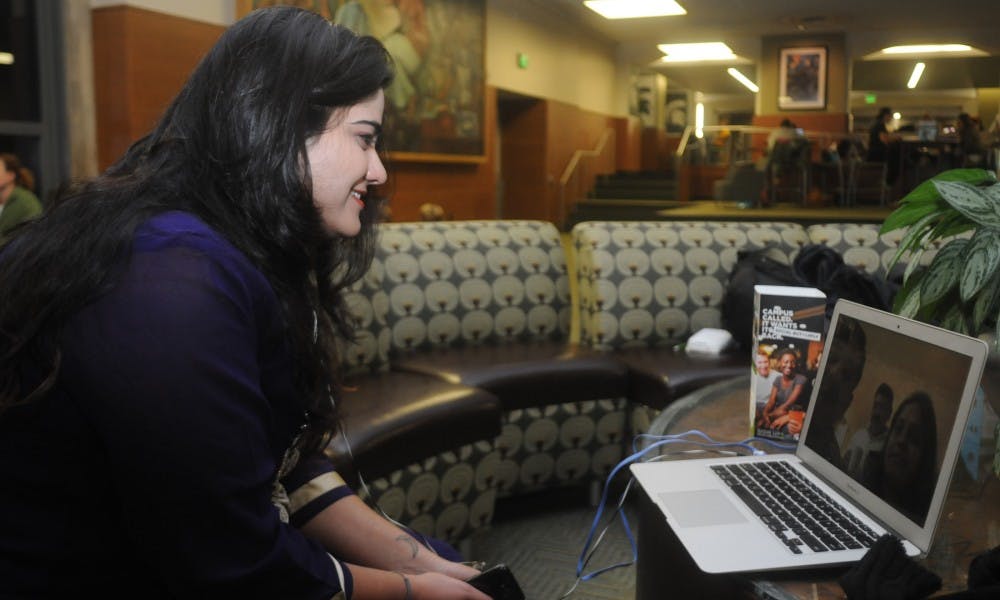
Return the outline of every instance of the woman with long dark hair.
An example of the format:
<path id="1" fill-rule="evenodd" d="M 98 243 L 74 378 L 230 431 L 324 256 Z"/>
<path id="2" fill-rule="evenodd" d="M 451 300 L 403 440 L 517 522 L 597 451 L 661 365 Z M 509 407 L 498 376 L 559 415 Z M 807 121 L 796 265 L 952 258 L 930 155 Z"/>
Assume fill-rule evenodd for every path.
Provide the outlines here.
<path id="1" fill-rule="evenodd" d="M 387 177 L 377 149 L 391 64 L 383 47 L 372 38 L 358 36 L 309 12 L 286 7 L 256 11 L 227 30 L 198 67 L 151 133 L 138 141 L 104 174 L 64 194 L 39 219 L 15 230 L 0 249 L 0 584 L 2 597 L 47 597 L 94 594 L 102 597 L 321 598 L 434 598 L 487 600 L 465 581 L 478 571 L 443 559 L 367 508 L 343 483 L 320 453 L 334 428 L 338 393 L 334 337 L 351 331 L 341 292 L 365 273 L 373 257 L 378 199 L 368 191 Z"/>
<path id="2" fill-rule="evenodd" d="M 893 414 L 881 461 L 881 470 L 874 475 L 871 483 L 881 498 L 902 511 L 914 521 L 922 525 L 926 519 L 938 474 L 937 437 L 936 414 L 930 397 L 924 392 L 915 392 L 906 398 Z"/>

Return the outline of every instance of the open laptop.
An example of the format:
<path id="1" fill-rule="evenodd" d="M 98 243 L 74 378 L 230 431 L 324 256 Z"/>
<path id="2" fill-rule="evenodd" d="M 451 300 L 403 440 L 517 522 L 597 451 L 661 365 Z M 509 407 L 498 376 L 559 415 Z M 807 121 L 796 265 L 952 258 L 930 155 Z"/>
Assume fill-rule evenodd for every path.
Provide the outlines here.
<path id="1" fill-rule="evenodd" d="M 848 563 L 860 559 L 877 537 L 888 531 L 901 539 L 909 556 L 925 555 L 929 550 L 959 453 L 961 440 L 989 350 L 983 341 L 843 300 L 835 308 L 796 453 L 649 462 L 631 465 L 632 472 L 698 566 L 707 573 L 759 571 Z M 811 503 L 823 492 L 842 507 L 818 508 L 827 537 L 804 531 Z M 803 496 L 790 497 L 777 490 L 781 478 L 804 477 L 814 488 Z M 844 456 L 850 443 L 867 449 L 865 468 L 848 471 Z M 877 389 L 884 398 L 886 386 L 893 391 L 890 410 L 882 399 L 874 417 L 882 426 L 871 425 Z M 764 500 L 744 500 L 754 488 L 763 495 Z M 788 470 L 774 461 L 789 463 Z M 796 483 L 799 490 L 810 486 Z"/>

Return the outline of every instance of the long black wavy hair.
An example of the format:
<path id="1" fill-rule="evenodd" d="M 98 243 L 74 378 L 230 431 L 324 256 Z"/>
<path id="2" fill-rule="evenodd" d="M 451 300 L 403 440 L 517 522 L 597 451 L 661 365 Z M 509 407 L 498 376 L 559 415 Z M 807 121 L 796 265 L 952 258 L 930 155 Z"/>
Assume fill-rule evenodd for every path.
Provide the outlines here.
<path id="1" fill-rule="evenodd" d="M 362 277 L 372 261 L 375 244 L 374 225 L 382 206 L 370 194 L 362 215 L 361 234 L 350 238 L 327 235 L 311 195 L 311 176 L 305 150 L 306 141 L 322 131 L 334 110 L 365 100 L 392 82 L 391 58 L 377 39 L 354 34 L 313 13 L 288 6 L 256 10 L 227 29 L 193 73 L 151 133 L 134 143 L 119 161 L 100 176 L 66 190 L 40 218 L 15 232 L 5 242 L 0 263 L 0 412 L 43 395 L 55 384 L 61 361 L 59 335 L 67 320 L 78 310 L 113 287 L 129 255 L 135 228 L 152 215 L 169 210 L 191 211 L 242 251 L 267 276 L 280 302 L 296 364 L 295 381 L 312 421 L 300 444 L 303 449 L 318 449 L 335 423 L 335 411 L 327 392 L 340 393 L 334 337 L 351 335 L 351 322 L 342 298 L 343 289 Z"/>

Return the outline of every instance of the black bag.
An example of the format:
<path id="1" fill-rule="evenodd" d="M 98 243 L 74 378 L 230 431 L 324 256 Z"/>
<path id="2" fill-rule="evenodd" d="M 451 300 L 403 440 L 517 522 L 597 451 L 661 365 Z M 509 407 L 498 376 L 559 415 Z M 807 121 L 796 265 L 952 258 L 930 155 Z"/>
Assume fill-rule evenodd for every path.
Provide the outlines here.
<path id="1" fill-rule="evenodd" d="M 754 285 L 784 285 L 814 287 L 826 294 L 826 316 L 828 324 L 837 300 L 842 298 L 883 310 L 891 311 L 894 297 L 900 286 L 900 276 L 895 272 L 885 279 L 875 277 L 863 270 L 844 263 L 842 256 L 834 249 L 822 244 L 811 244 L 801 248 L 792 265 L 783 262 L 784 256 L 777 248 L 770 246 L 759 249 L 740 251 L 723 297 L 721 309 L 723 325 L 742 349 L 751 349 L 752 343 Z"/>
<path id="2" fill-rule="evenodd" d="M 805 245 L 794 260 L 792 267 L 799 284 L 817 288 L 826 294 L 827 300 L 826 317 L 830 319 L 837 300 L 842 298 L 885 311 L 891 311 L 895 295 L 901 284 L 893 277 L 884 279 L 875 277 L 865 271 L 854 266 L 845 264 L 840 254 L 830 247 L 821 244 Z"/>
<path id="3" fill-rule="evenodd" d="M 807 285 L 800 281 L 780 250 L 773 246 L 768 246 L 763 248 L 739 251 L 737 261 L 730 275 L 728 284 L 722 299 L 721 310 L 723 326 L 729 331 L 740 348 L 747 350 L 752 347 L 752 339 L 754 296 L 754 285 Z"/>

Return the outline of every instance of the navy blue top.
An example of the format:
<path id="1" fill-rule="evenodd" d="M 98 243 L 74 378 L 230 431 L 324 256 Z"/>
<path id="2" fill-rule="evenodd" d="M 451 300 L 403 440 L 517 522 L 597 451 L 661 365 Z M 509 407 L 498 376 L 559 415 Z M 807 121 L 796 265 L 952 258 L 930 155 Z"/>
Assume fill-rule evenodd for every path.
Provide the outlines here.
<path id="1" fill-rule="evenodd" d="M 328 600 L 344 587 L 349 597 L 353 585 L 347 568 L 293 526 L 351 492 L 321 457 L 303 461 L 284 481 L 293 508 L 292 525 L 283 522 L 272 497 L 283 456 L 303 422 L 304 412 L 293 385 L 291 359 L 276 296 L 265 277 L 231 244 L 192 215 L 173 211 L 151 219 L 137 231 L 132 257 L 119 285 L 70 319 L 61 338 L 62 366 L 55 389 L 44 398 L 0 415 L 0 597 L 85 596 L 88 592 L 101 597 L 314 598 Z"/>

